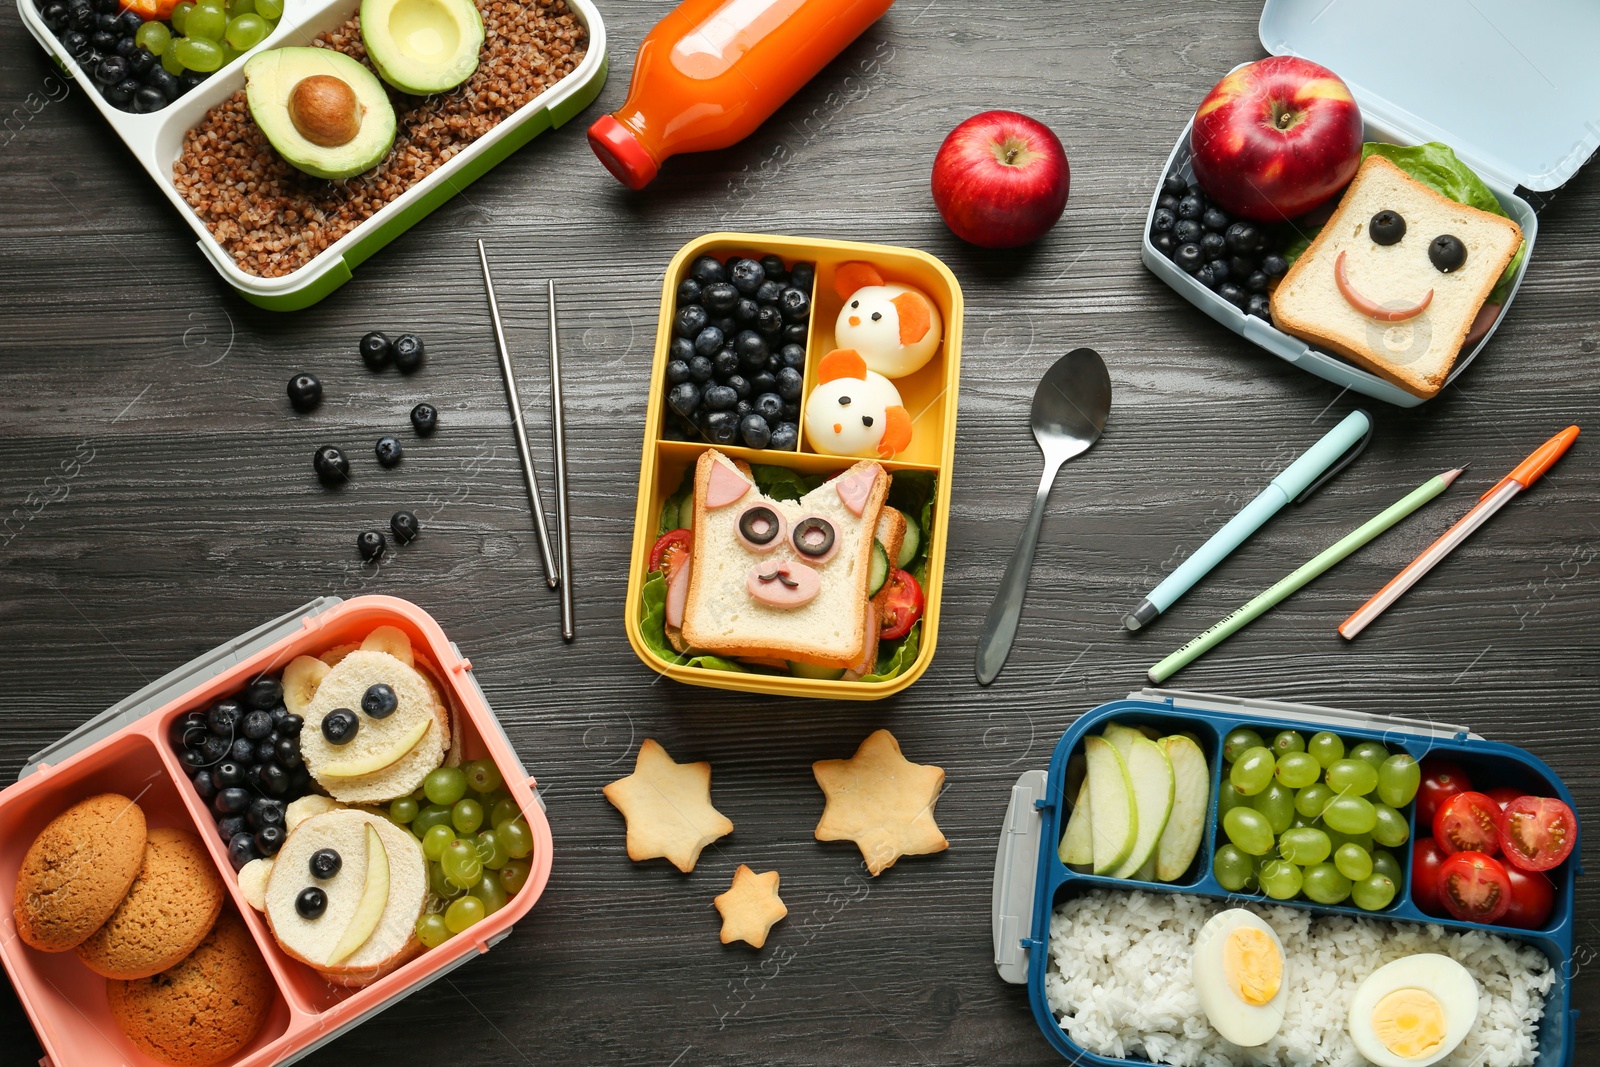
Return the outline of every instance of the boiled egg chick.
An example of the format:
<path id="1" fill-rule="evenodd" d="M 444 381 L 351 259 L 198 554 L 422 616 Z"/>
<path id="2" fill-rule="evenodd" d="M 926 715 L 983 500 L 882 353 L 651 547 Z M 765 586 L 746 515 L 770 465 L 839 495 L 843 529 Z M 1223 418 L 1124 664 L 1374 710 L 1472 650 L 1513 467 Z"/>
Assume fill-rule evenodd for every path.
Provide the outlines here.
<path id="1" fill-rule="evenodd" d="M 1359 985 L 1351 1004 L 1348 1028 L 1359 1053 L 1377 1067 L 1427 1067 L 1448 1055 L 1460 1045 L 1477 1017 L 1479 992 L 1477 983 L 1465 968 L 1450 957 L 1438 954 L 1418 954 L 1397 959 L 1373 972 Z"/>
<path id="2" fill-rule="evenodd" d="M 1192 967 L 1193 980 L 1200 1004 L 1213 1028 L 1227 1040 L 1245 1048 L 1264 1044 L 1277 1034 L 1283 1023 L 1287 997 L 1285 950 L 1271 926 L 1249 911 L 1236 908 L 1218 913 L 1205 924 L 1196 939 Z"/>

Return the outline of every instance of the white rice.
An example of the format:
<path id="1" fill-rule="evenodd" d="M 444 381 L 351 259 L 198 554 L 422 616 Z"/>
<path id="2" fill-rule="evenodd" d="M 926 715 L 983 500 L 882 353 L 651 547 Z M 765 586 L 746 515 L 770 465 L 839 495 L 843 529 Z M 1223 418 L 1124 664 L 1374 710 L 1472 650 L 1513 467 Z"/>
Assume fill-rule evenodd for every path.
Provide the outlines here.
<path id="1" fill-rule="evenodd" d="M 1231 903 L 1182 894 L 1095 890 L 1070 899 L 1056 909 L 1051 926 L 1045 994 L 1065 1033 L 1091 1053 L 1117 1058 L 1140 1057 L 1181 1067 L 1231 1067 L 1248 1064 L 1275 1067 L 1354 1067 L 1364 1064 L 1346 1030 L 1349 1004 L 1361 980 L 1385 963 L 1414 953 L 1443 953 L 1464 965 L 1480 985 L 1479 1015 L 1462 1044 L 1439 1064 L 1445 1067 L 1531 1067 L 1537 1054 L 1537 1028 L 1556 975 L 1544 953 L 1534 947 L 1477 931 L 1448 931 L 1436 924 L 1419 925 L 1333 915 L 1315 916 L 1303 909 L 1246 902 L 1279 936 L 1286 954 L 1287 1008 L 1283 1027 L 1268 1044 L 1250 1049 L 1232 1045 L 1211 1028 L 1200 1006 L 1190 973 L 1194 939 L 1206 921 Z"/>

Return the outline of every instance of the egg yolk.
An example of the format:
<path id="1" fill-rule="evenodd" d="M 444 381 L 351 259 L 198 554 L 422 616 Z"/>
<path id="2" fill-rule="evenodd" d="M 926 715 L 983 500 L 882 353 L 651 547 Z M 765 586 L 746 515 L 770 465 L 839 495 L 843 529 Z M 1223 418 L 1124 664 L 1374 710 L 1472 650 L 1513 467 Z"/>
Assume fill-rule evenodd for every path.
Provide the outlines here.
<path id="1" fill-rule="evenodd" d="M 1401 989 L 1387 994 L 1374 1007 L 1371 1020 L 1373 1033 L 1391 1053 L 1404 1058 L 1423 1058 L 1438 1049 L 1446 1037 L 1445 1013 L 1439 1001 L 1428 992 L 1418 989 Z"/>
<path id="2" fill-rule="evenodd" d="M 1253 927 L 1241 927 L 1229 933 L 1223 947 L 1223 962 L 1224 976 L 1234 994 L 1248 1004 L 1256 1006 L 1266 1005 L 1278 993 L 1282 980 L 1283 962 L 1276 945 L 1266 933 Z"/>

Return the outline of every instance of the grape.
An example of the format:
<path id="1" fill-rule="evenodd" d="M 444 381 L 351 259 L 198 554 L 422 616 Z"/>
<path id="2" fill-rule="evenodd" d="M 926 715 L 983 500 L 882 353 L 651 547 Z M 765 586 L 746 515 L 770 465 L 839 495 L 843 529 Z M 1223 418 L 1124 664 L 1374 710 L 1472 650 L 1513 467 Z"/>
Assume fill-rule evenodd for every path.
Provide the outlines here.
<path id="1" fill-rule="evenodd" d="M 496 873 L 487 873 L 470 891 L 472 896 L 481 902 L 487 915 L 491 915 L 504 907 L 507 901 L 507 894 Z"/>
<path id="2" fill-rule="evenodd" d="M 506 855 L 514 859 L 523 859 L 530 855 L 533 849 L 533 836 L 525 820 L 518 818 L 499 825 L 495 832 Z"/>
<path id="3" fill-rule="evenodd" d="M 1280 834 L 1289 829 L 1295 813 L 1294 803 L 1295 795 L 1293 791 L 1274 781 L 1252 799 L 1252 807 L 1266 817 L 1273 833 Z"/>
<path id="4" fill-rule="evenodd" d="M 444 914 L 444 918 L 447 928 L 453 933 L 460 933 L 485 918 L 485 907 L 483 902 L 478 898 L 469 894 L 461 897 L 451 903 Z"/>
<path id="5" fill-rule="evenodd" d="M 1342 874 L 1332 862 L 1321 862 L 1304 870 L 1303 889 L 1306 896 L 1315 902 L 1326 905 L 1339 904 L 1349 897 L 1352 887 L 1352 881 Z"/>
<path id="6" fill-rule="evenodd" d="M 502 868 L 509 858 L 495 831 L 491 830 L 483 830 L 474 837 L 474 843 L 483 866 L 492 872 Z"/>
<path id="7" fill-rule="evenodd" d="M 1389 757 L 1378 769 L 1378 781 L 1377 792 L 1382 802 L 1394 808 L 1401 808 L 1414 799 L 1420 785 L 1421 775 L 1419 763 L 1408 754 L 1400 753 Z"/>
<path id="8" fill-rule="evenodd" d="M 259 16 L 252 13 L 243 13 L 231 19 L 226 28 L 225 33 L 227 43 L 231 48 L 243 52 L 263 41 L 270 31 L 270 26 Z"/>
<path id="9" fill-rule="evenodd" d="M 1376 845 L 1371 833 L 1354 834 L 1344 833 L 1330 827 L 1325 830 L 1335 850 L 1345 844 L 1354 843 L 1370 853 Z"/>
<path id="10" fill-rule="evenodd" d="M 496 873 L 502 887 L 508 895 L 515 895 L 526 883 L 531 873 L 531 863 L 526 860 L 512 860 L 507 862 L 506 866 Z"/>
<path id="11" fill-rule="evenodd" d="M 1316 820 L 1307 818 L 1296 811 L 1296 813 L 1291 821 L 1291 829 L 1308 828 L 1314 827 Z"/>
<path id="12" fill-rule="evenodd" d="M 469 888 L 476 883 L 482 875 L 483 865 L 474 844 L 466 839 L 458 839 L 447 844 L 440 858 L 440 863 L 446 877 L 451 882 L 464 889 Z"/>
<path id="13" fill-rule="evenodd" d="M 1367 796 L 1377 787 L 1377 770 L 1369 763 L 1363 760 L 1347 758 L 1337 761 L 1327 768 L 1327 784 L 1342 795 Z"/>
<path id="14" fill-rule="evenodd" d="M 1273 848 L 1274 834 L 1266 817 L 1251 807 L 1237 807 L 1229 811 L 1223 821 L 1223 828 L 1230 842 L 1246 853 L 1257 856 L 1264 855 Z"/>
<path id="15" fill-rule="evenodd" d="M 1279 837 L 1278 846 L 1280 855 L 1285 859 L 1299 866 L 1310 866 L 1326 860 L 1332 851 L 1332 845 L 1327 834 L 1314 827 L 1288 829 Z"/>
<path id="16" fill-rule="evenodd" d="M 1357 907 L 1369 911 L 1376 911 L 1387 907 L 1393 900 L 1397 891 L 1397 884 L 1392 878 L 1380 873 L 1375 873 L 1355 883 L 1351 891 L 1352 898 Z"/>
<path id="17" fill-rule="evenodd" d="M 227 21 L 224 9 L 219 5 L 203 2 L 190 12 L 184 33 L 186 39 L 205 39 L 214 42 L 220 41 Z"/>
<path id="18" fill-rule="evenodd" d="M 1219 820 L 1225 816 L 1227 812 L 1237 807 L 1250 805 L 1250 799 L 1242 794 L 1225 779 L 1220 789 L 1217 800 L 1218 816 Z"/>
<path id="19" fill-rule="evenodd" d="M 476 832 L 483 823 L 484 813 L 481 804 L 469 798 L 463 798 L 455 802 L 452 811 L 451 821 L 457 832 L 464 835 Z"/>
<path id="20" fill-rule="evenodd" d="M 1223 748 L 1224 760 L 1229 763 L 1236 762 L 1249 749 L 1263 746 L 1264 742 L 1259 733 L 1248 728 L 1241 727 L 1233 730 L 1224 739 Z"/>
<path id="21" fill-rule="evenodd" d="M 1344 756 L 1345 748 L 1343 741 L 1337 735 L 1323 730 L 1313 735 L 1307 743 L 1307 751 L 1316 758 L 1321 766 L 1326 768 Z"/>
<path id="22" fill-rule="evenodd" d="M 421 840 L 423 852 L 429 861 L 441 861 L 443 853 L 448 846 L 457 839 L 455 833 L 449 825 L 433 825 L 426 831 Z"/>
<path id="23" fill-rule="evenodd" d="M 1217 849 L 1213 864 L 1213 874 L 1224 888 L 1233 892 L 1242 890 L 1254 873 L 1253 863 L 1248 855 L 1231 843 Z"/>
<path id="24" fill-rule="evenodd" d="M 1291 751 L 1278 757 L 1275 772 L 1279 782 L 1291 789 L 1299 790 L 1316 783 L 1322 776 L 1322 767 L 1314 757 L 1305 752 Z"/>
<path id="25" fill-rule="evenodd" d="M 1260 870 L 1258 878 L 1262 890 L 1267 896 L 1280 900 L 1292 899 L 1300 893 L 1303 883 L 1303 878 L 1300 868 L 1281 858 L 1268 861 Z"/>
<path id="26" fill-rule="evenodd" d="M 226 13 L 230 20 L 247 13 L 255 13 L 254 0 L 227 0 L 225 7 Z"/>
<path id="27" fill-rule="evenodd" d="M 1301 788 L 1296 795 L 1296 809 L 1299 814 L 1309 819 L 1316 819 L 1320 818 L 1335 795 L 1331 788 L 1320 782 Z"/>
<path id="28" fill-rule="evenodd" d="M 165 24 L 157 21 L 149 21 L 143 23 L 135 33 L 135 41 L 137 45 L 146 49 L 155 55 L 160 56 L 168 45 L 172 35 Z"/>
<path id="29" fill-rule="evenodd" d="M 1389 758 L 1390 753 L 1384 745 L 1375 741 L 1365 741 L 1357 744 L 1349 752 L 1347 758 L 1367 762 L 1376 770 Z"/>
<path id="30" fill-rule="evenodd" d="M 1403 870 L 1397 858 L 1389 851 L 1379 848 L 1371 851 L 1374 874 L 1383 875 L 1398 885 L 1403 879 Z"/>
<path id="31" fill-rule="evenodd" d="M 1397 847 L 1404 844 L 1409 838 L 1409 827 L 1405 817 L 1393 808 L 1383 803 L 1374 805 L 1376 821 L 1372 833 L 1374 839 L 1378 844 L 1388 847 Z"/>
<path id="32" fill-rule="evenodd" d="M 185 31 L 186 21 L 189 14 L 195 7 L 194 3 L 185 0 L 175 5 L 169 17 L 172 30 L 175 34 L 181 34 Z"/>
<path id="33" fill-rule="evenodd" d="M 390 804 L 389 813 L 391 820 L 397 824 L 404 825 L 411 823 L 417 816 L 420 810 L 417 802 L 408 796 L 396 799 Z"/>
<path id="34" fill-rule="evenodd" d="M 466 776 L 469 787 L 480 794 L 491 793 L 500 788 L 504 780 L 498 769 L 492 761 L 487 759 L 478 759 L 470 761 L 463 765 L 462 769 Z"/>
<path id="35" fill-rule="evenodd" d="M 1340 846 L 1333 854 L 1333 863 L 1340 873 L 1354 882 L 1360 881 L 1370 876 L 1373 870 L 1373 864 L 1370 853 L 1354 843 L 1347 843 Z"/>
<path id="36" fill-rule="evenodd" d="M 415 930 L 417 938 L 426 948 L 435 948 L 447 941 L 452 935 L 442 914 L 428 913 L 419 917 Z"/>
<path id="37" fill-rule="evenodd" d="M 164 51 L 160 59 L 161 66 L 169 73 L 175 76 L 182 74 L 185 68 L 178 56 L 177 45 L 184 39 L 175 37 Z"/>
<path id="38" fill-rule="evenodd" d="M 201 37 L 185 36 L 172 43 L 171 50 L 176 60 L 188 69 L 204 73 L 208 73 L 219 69 L 222 65 L 224 57 L 223 49 L 216 41 Z M 191 19 L 191 25 L 199 18 L 198 14 Z"/>
<path id="39" fill-rule="evenodd" d="M 269 21 L 274 21 L 280 17 L 283 11 L 283 0 L 255 0 L 255 12 Z"/>
<path id="40" fill-rule="evenodd" d="M 1272 780 L 1276 760 L 1270 749 L 1258 745 L 1245 751 L 1230 769 L 1229 780 L 1239 792 L 1247 796 L 1253 796 L 1261 792 Z"/>
<path id="41" fill-rule="evenodd" d="M 429 800 L 435 804 L 450 806 L 455 804 L 465 796 L 467 789 L 466 775 L 459 768 L 441 767 L 428 774 L 424 780 L 423 787 Z"/>
<path id="42" fill-rule="evenodd" d="M 504 823 L 520 817 L 521 812 L 515 801 L 506 796 L 494 801 L 491 810 L 490 822 L 493 827 L 498 828 Z"/>
<path id="43" fill-rule="evenodd" d="M 411 822 L 410 827 L 411 831 L 420 838 L 432 827 L 436 825 L 449 825 L 451 820 L 451 809 L 445 805 L 429 804 L 421 809 Z"/>
<path id="44" fill-rule="evenodd" d="M 1366 834 L 1372 831 L 1376 823 L 1376 813 L 1373 804 L 1364 797 L 1354 796 L 1338 796 L 1329 803 L 1322 816 L 1324 822 L 1332 829 L 1348 834 Z"/>
<path id="45" fill-rule="evenodd" d="M 445 876 L 442 867 L 439 863 L 428 863 L 428 878 L 430 891 L 435 895 L 447 901 L 466 891 L 460 887 L 455 885 Z"/>
<path id="46" fill-rule="evenodd" d="M 1305 752 L 1305 738 L 1296 730 L 1284 730 L 1275 735 L 1270 746 L 1276 755 L 1281 756 L 1290 753 Z"/>

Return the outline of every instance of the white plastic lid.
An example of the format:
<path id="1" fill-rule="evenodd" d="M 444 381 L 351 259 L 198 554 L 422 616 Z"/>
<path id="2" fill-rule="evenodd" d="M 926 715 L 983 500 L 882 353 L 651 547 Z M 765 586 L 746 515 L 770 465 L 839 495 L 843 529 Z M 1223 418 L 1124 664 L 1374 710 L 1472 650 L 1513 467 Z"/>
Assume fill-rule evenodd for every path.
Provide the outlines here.
<path id="1" fill-rule="evenodd" d="M 1474 0 L 1447 4 L 1432 0 L 1267 0 L 1259 24 L 1259 39 L 1269 53 L 1299 55 L 1333 69 L 1350 86 L 1360 106 L 1383 122 L 1423 141 L 1443 141 L 1480 174 L 1503 185 L 1545 192 L 1566 183 L 1600 145 L 1600 3 L 1590 0 Z"/>

